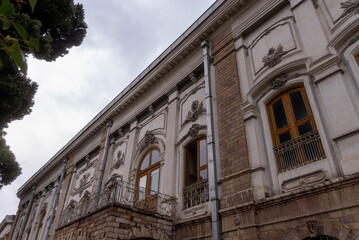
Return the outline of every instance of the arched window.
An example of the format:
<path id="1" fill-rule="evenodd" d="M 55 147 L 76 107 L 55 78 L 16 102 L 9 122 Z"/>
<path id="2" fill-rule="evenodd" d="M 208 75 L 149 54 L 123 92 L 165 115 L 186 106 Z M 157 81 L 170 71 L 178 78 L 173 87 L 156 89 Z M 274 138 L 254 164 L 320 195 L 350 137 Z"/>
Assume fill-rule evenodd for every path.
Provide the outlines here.
<path id="1" fill-rule="evenodd" d="M 331 237 L 330 236 L 320 235 L 321 236 L 313 237 L 306 238 L 303 240 L 338 240 L 337 238 Z"/>
<path id="2" fill-rule="evenodd" d="M 40 220 L 36 234 L 35 240 L 39 239 L 39 234 L 40 234 L 43 227 L 43 224 L 46 212 L 44 212 L 41 216 Z"/>
<path id="3" fill-rule="evenodd" d="M 325 156 L 312 112 L 304 87 L 296 87 L 280 95 L 268 104 L 268 112 L 274 146 L 274 151 L 278 165 L 279 172 L 281 172 L 324 158 Z"/>
<path id="4" fill-rule="evenodd" d="M 204 137 L 196 140 L 190 143 L 185 149 L 185 186 L 183 192 L 184 200 L 184 204 L 183 208 L 185 209 L 208 201 L 208 170 L 207 149 L 207 145 L 206 138 Z"/>
<path id="5" fill-rule="evenodd" d="M 158 192 L 159 185 L 160 169 L 160 155 L 159 157 L 160 151 L 156 148 L 152 148 L 146 152 L 140 162 L 138 170 L 137 178 L 138 194 L 137 198 L 138 202 L 142 202 L 147 207 L 140 207 L 142 208 L 146 208 L 150 210 L 154 207 L 155 203 L 155 199 Z"/>

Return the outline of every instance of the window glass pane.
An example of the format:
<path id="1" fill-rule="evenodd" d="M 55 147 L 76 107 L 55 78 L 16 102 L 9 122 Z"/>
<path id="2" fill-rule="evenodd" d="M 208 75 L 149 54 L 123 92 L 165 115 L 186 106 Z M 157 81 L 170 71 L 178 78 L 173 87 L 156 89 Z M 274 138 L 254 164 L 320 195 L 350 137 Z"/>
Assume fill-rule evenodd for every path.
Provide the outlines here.
<path id="1" fill-rule="evenodd" d="M 277 128 L 278 129 L 279 129 L 288 125 L 286 117 L 285 112 L 283 105 L 282 98 L 275 103 L 274 102 L 273 107 L 272 105 L 274 115 Z"/>
<path id="2" fill-rule="evenodd" d="M 201 167 L 207 164 L 207 155 L 206 140 L 201 140 L 199 144 L 200 146 L 200 167 Z"/>
<path id="3" fill-rule="evenodd" d="M 138 196 L 138 200 L 144 200 L 145 198 L 145 191 L 146 185 L 147 175 L 142 176 L 139 180 L 139 187 Z"/>
<path id="4" fill-rule="evenodd" d="M 302 135 L 312 131 L 312 127 L 310 122 L 308 122 L 298 127 L 299 134 Z"/>
<path id="5" fill-rule="evenodd" d="M 151 172 L 151 181 L 150 190 L 151 190 L 150 194 L 156 194 L 158 191 L 159 174 L 159 168 Z"/>
<path id="6" fill-rule="evenodd" d="M 188 146 L 188 168 L 189 180 L 188 184 L 194 183 L 197 182 L 197 142 L 195 141 Z"/>
<path id="7" fill-rule="evenodd" d="M 159 158 L 160 160 L 159 155 L 159 151 L 155 150 L 152 151 L 151 161 L 151 165 L 155 164 L 155 163 L 159 162 Z"/>
<path id="8" fill-rule="evenodd" d="M 207 179 L 207 169 L 203 169 L 205 170 L 201 170 L 200 173 L 200 180 Z"/>
<path id="9" fill-rule="evenodd" d="M 150 153 L 148 153 L 143 160 L 140 170 L 143 170 L 149 167 L 149 161 Z"/>
<path id="10" fill-rule="evenodd" d="M 308 116 L 308 114 L 305 105 L 302 95 L 300 91 L 298 91 L 290 94 L 290 97 L 294 113 L 296 121 L 297 121 L 307 116 Z"/>
<path id="11" fill-rule="evenodd" d="M 286 132 L 282 134 L 279 135 L 280 144 L 281 143 L 283 143 L 287 141 L 291 140 L 291 135 L 289 131 L 287 132 Z"/>

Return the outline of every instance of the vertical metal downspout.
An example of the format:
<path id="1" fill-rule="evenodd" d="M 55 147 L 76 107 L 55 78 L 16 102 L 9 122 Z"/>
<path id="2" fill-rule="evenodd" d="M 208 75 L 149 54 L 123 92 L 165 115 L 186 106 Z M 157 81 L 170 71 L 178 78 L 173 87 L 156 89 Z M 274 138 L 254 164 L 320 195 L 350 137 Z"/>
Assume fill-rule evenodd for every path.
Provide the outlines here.
<path id="1" fill-rule="evenodd" d="M 34 185 L 32 188 L 32 194 L 29 201 L 28 208 L 27 206 L 24 222 L 23 220 L 21 227 L 20 225 L 20 230 L 18 235 L 17 240 L 21 240 L 24 229 L 29 216 L 30 210 L 32 206 L 33 200 L 35 194 L 36 188 L 38 186 Z"/>
<path id="2" fill-rule="evenodd" d="M 96 190 L 95 201 L 94 207 L 96 207 L 98 203 L 98 200 L 100 193 L 102 185 L 103 177 L 106 164 L 106 160 L 108 155 L 109 144 L 110 136 L 110 130 L 112 126 L 113 122 L 112 121 L 108 121 L 110 122 L 107 122 L 107 132 L 105 144 L 104 148 L 104 152 L 101 165 L 99 178 L 97 188 Z"/>
<path id="3" fill-rule="evenodd" d="M 205 91 L 205 96 L 207 112 L 206 114 L 207 120 L 207 143 L 208 165 L 209 185 L 211 210 L 212 226 L 212 240 L 221 240 L 221 232 L 219 216 L 218 210 L 219 210 L 218 190 L 217 181 L 216 165 L 215 150 L 214 133 L 213 112 L 213 105 L 212 98 L 213 98 L 211 90 L 210 70 L 209 47 L 209 43 L 206 39 L 200 44 L 203 49 L 204 67 Z"/>
<path id="4" fill-rule="evenodd" d="M 68 159 L 66 158 L 63 162 L 63 168 L 58 185 L 54 202 L 51 215 L 47 229 L 45 236 L 45 240 L 48 240 L 49 235 L 51 230 L 51 226 L 52 226 L 56 211 L 56 206 L 58 202 L 62 185 L 63 180 L 65 176 Z"/>

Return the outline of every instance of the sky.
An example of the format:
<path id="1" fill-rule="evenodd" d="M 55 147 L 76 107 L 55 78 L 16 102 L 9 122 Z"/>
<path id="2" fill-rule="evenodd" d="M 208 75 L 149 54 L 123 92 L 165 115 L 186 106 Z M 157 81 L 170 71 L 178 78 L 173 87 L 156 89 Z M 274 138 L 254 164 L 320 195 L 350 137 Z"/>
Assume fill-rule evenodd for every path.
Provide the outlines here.
<path id="1" fill-rule="evenodd" d="M 42 166 L 114 98 L 199 17 L 216 0 L 109 0 L 105 1 L 91 0 L 76 1 L 83 4 L 85 11 L 85 20 L 88 25 L 87 34 L 81 46 L 71 48 L 69 54 L 50 63 L 33 59 L 28 59 L 28 76 L 40 85 L 35 97 L 35 104 L 30 115 L 26 116 L 21 120 L 10 123 L 5 138 L 22 169 L 22 173 L 11 185 L 3 187 L 0 191 L 0 221 L 7 215 L 16 215 L 19 200 L 16 195 L 17 190 Z"/>

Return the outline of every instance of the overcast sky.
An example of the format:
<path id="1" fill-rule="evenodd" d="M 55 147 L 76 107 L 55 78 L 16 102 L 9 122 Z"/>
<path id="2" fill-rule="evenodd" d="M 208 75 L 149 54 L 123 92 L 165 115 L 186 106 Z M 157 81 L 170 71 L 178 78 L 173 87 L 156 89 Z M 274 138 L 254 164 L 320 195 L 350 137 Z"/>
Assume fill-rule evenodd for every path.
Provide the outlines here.
<path id="1" fill-rule="evenodd" d="M 0 191 L 0 221 L 7 215 L 16 214 L 18 202 L 16 192 L 29 178 L 59 150 L 123 89 L 201 15 L 215 0 L 109 0 L 105 1 L 91 0 L 75 1 L 84 4 L 85 12 L 85 19 L 88 25 L 87 35 L 80 47 L 72 48 L 69 54 L 50 63 L 29 59 L 28 64 L 28 76 L 39 84 L 32 113 L 19 121 L 12 122 L 6 132 L 6 139 L 22 168 L 22 174 L 9 186 L 3 187 Z"/>

